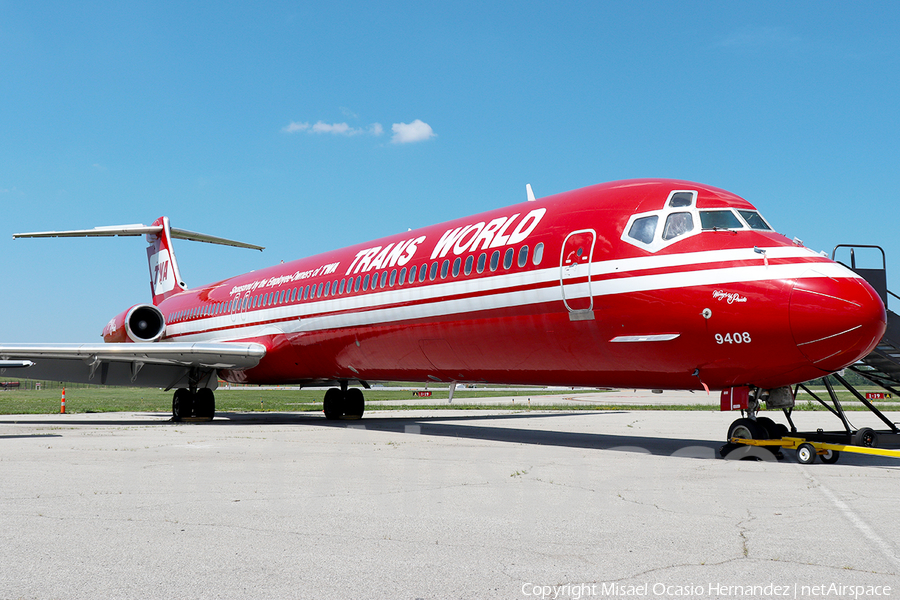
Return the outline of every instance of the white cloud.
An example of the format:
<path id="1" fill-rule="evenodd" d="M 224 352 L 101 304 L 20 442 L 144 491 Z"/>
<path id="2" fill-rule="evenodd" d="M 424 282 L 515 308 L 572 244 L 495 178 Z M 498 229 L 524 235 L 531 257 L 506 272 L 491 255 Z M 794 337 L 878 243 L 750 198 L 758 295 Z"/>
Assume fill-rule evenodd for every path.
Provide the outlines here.
<path id="1" fill-rule="evenodd" d="M 366 134 L 378 137 L 383 134 L 383 126 L 379 123 L 374 123 L 366 127 L 351 127 L 346 122 L 338 123 L 327 123 L 319 121 L 311 126 L 307 123 L 292 122 L 281 130 L 287 133 L 294 133 L 302 131 L 306 131 L 309 133 L 351 136 Z"/>
<path id="2" fill-rule="evenodd" d="M 317 133 L 330 133 L 338 135 L 342 134 L 345 135 L 354 135 L 354 131 L 349 127 L 347 123 L 341 123 L 329 124 L 319 121 L 312 126 L 312 132 Z"/>
<path id="3" fill-rule="evenodd" d="M 412 123 L 396 123 L 392 125 L 393 135 L 390 142 L 397 144 L 411 143 L 428 140 L 436 135 L 430 125 L 416 118 Z"/>
<path id="4" fill-rule="evenodd" d="M 328 134 L 348 137 L 362 135 L 378 137 L 384 134 L 385 130 L 381 123 L 376 122 L 364 127 L 352 127 L 347 122 L 333 123 L 327 123 L 320 120 L 311 125 L 309 122 L 291 122 L 286 126 L 282 128 L 283 132 L 291 134 L 305 131 L 309 134 Z M 431 126 L 417 118 L 410 123 L 394 123 L 391 128 L 392 132 L 391 143 L 396 144 L 403 144 L 424 141 L 437 136 Z"/>
<path id="5" fill-rule="evenodd" d="M 288 126 L 284 127 L 282 131 L 289 133 L 293 133 L 306 130 L 309 128 L 309 123 L 305 123 L 291 122 Z"/>

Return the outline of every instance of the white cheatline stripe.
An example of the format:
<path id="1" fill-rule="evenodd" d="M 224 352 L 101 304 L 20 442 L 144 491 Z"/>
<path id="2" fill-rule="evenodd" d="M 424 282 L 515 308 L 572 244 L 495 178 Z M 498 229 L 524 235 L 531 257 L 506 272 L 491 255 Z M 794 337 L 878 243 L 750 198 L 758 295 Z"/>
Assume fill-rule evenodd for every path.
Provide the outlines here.
<path id="1" fill-rule="evenodd" d="M 288 317 L 301 317 L 275 324 L 250 323 L 224 331 L 199 332 L 182 336 L 181 341 L 221 340 L 379 324 L 515 307 L 563 300 L 560 286 L 449 299 L 441 301 L 381 308 L 375 303 L 382 294 L 388 298 L 385 303 L 435 299 L 429 285 L 400 291 L 380 292 L 366 296 L 359 296 L 263 310 L 252 316 L 257 320 L 278 318 L 279 311 L 284 311 Z M 859 277 L 838 263 L 816 263 L 813 270 L 808 262 L 779 265 L 717 268 L 704 270 L 640 276 L 592 282 L 589 293 L 587 282 L 567 286 L 566 298 L 622 294 L 636 292 L 755 281 L 828 277 Z M 505 287 L 492 282 L 490 286 L 480 286 L 477 279 L 435 285 L 447 290 L 446 295 L 469 293 Z M 549 273 L 558 274 L 559 267 L 526 273 L 492 277 L 509 281 L 539 280 Z M 351 302 L 353 306 L 367 310 L 307 317 L 310 312 L 347 309 Z M 201 320 L 213 328 L 215 320 L 230 318 L 226 316 Z M 371 306 L 361 301 L 374 299 Z"/>
<path id="2" fill-rule="evenodd" d="M 664 289 L 676 289 L 688 287 L 774 280 L 827 277 L 858 278 L 858 275 L 836 263 L 816 263 L 813 270 L 810 263 L 804 262 L 765 266 L 729 267 L 641 276 L 593 282 L 591 290 L 594 296 L 608 295 Z"/>
<path id="3" fill-rule="evenodd" d="M 298 304 L 246 311 L 233 320 L 230 314 L 172 324 L 167 329 L 168 335 L 190 335 L 213 329 L 254 327 L 268 321 L 303 318 L 322 313 L 365 310 L 402 303 L 425 302 L 452 296 L 475 293 L 483 293 L 515 287 L 544 284 L 560 280 L 561 272 L 559 265 L 522 272 L 507 273 L 472 279 L 460 279 L 429 285 L 414 284 L 410 287 L 401 287 L 360 295 L 327 298 Z M 693 252 L 667 255 L 597 261 L 590 265 L 591 277 L 610 274 L 742 260 L 763 260 L 752 248 Z M 765 248 L 772 258 L 823 258 L 807 248 L 792 246 Z M 573 278 L 584 277 L 588 274 L 588 265 L 580 265 L 569 276 Z M 601 280 L 592 283 L 594 295 L 598 295 L 596 286 L 606 284 Z M 845 272 L 839 276 L 859 277 L 854 273 L 840 266 Z M 813 267 L 828 263 L 803 262 L 806 266 Z M 670 279 L 682 277 L 683 273 L 668 274 Z M 203 339 L 220 339 L 224 337 L 211 332 L 212 337 Z M 761 274 L 757 280 L 776 277 L 766 277 Z M 579 297 L 567 291 L 569 298 Z M 684 286 L 661 285 L 666 288 Z M 272 327 L 262 326 L 266 332 Z M 585 288 L 581 297 L 588 295 Z M 639 278 L 629 277 L 629 282 Z"/>
<path id="4" fill-rule="evenodd" d="M 763 263 L 763 255 L 756 253 L 752 247 L 735 249 L 703 251 L 673 254 L 659 255 L 596 262 L 592 267 L 592 275 L 598 275 L 691 265 L 738 261 L 754 260 Z M 761 248 L 770 260 L 789 258 L 810 258 L 823 259 L 822 255 L 816 253 L 808 248 L 795 246 L 777 246 Z"/>

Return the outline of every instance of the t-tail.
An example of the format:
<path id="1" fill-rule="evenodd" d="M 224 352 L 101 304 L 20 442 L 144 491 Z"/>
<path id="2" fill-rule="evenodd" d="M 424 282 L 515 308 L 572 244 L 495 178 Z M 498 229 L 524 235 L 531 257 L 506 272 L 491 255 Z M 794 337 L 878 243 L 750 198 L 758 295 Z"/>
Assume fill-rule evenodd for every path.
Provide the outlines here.
<path id="1" fill-rule="evenodd" d="M 163 216 L 156 220 L 151 227 L 160 227 L 159 233 L 147 233 L 147 239 L 150 244 L 147 249 L 148 263 L 150 272 L 151 290 L 154 305 L 158 305 L 169 296 L 188 289 L 182 279 L 171 243 L 172 235 L 168 217 Z"/>
<path id="2" fill-rule="evenodd" d="M 172 239 L 181 239 L 260 250 L 264 247 L 227 239 L 170 227 L 169 218 L 162 215 L 150 227 L 140 224 L 102 227 L 86 230 L 57 231 L 14 234 L 13 238 L 64 237 L 95 237 L 136 236 L 145 235 L 149 244 L 147 252 L 153 304 L 157 305 L 167 298 L 187 289 L 179 270 L 172 243 Z"/>

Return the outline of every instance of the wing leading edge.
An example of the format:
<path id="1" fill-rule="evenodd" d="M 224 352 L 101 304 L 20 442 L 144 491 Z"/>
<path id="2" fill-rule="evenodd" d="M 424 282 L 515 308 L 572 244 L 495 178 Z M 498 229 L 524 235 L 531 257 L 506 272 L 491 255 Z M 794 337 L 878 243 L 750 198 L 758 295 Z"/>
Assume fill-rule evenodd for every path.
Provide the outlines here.
<path id="1" fill-rule="evenodd" d="M 187 387 L 217 387 L 215 372 L 220 369 L 247 369 L 256 366 L 266 353 L 265 345 L 253 343 L 152 343 L 102 344 L 17 344 L 0 346 L 0 360 L 33 361 L 33 365 L 28 370 L 28 378 L 108 385 L 172 388 Z"/>

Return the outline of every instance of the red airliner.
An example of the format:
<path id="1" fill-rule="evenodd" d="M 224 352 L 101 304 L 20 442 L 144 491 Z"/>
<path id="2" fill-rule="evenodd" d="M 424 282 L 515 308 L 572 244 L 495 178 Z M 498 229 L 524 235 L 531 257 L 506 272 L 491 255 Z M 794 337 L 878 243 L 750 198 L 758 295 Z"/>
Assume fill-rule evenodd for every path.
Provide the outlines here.
<path id="1" fill-rule="evenodd" d="M 133 306 L 112 319 L 103 330 L 104 345 L 0 345 L 0 359 L 34 361 L 28 376 L 46 379 L 174 389 L 173 418 L 213 417 L 216 383 L 335 385 L 324 394 L 324 413 L 330 419 L 363 415 L 363 391 L 348 386 L 372 381 L 457 382 L 692 390 L 749 389 L 755 402 L 765 399 L 775 408 L 794 404 L 789 386 L 845 368 L 870 352 L 885 332 L 887 313 L 877 293 L 853 271 L 777 233 L 749 202 L 727 191 L 687 181 L 646 179 L 605 183 L 543 198 L 520 204 L 282 264 L 193 289 L 183 284 L 171 239 L 187 239 L 255 248 L 259 247 L 172 228 L 163 216 L 151 226 L 128 226 L 16 235 L 28 237 L 147 235 L 153 302 Z"/>

